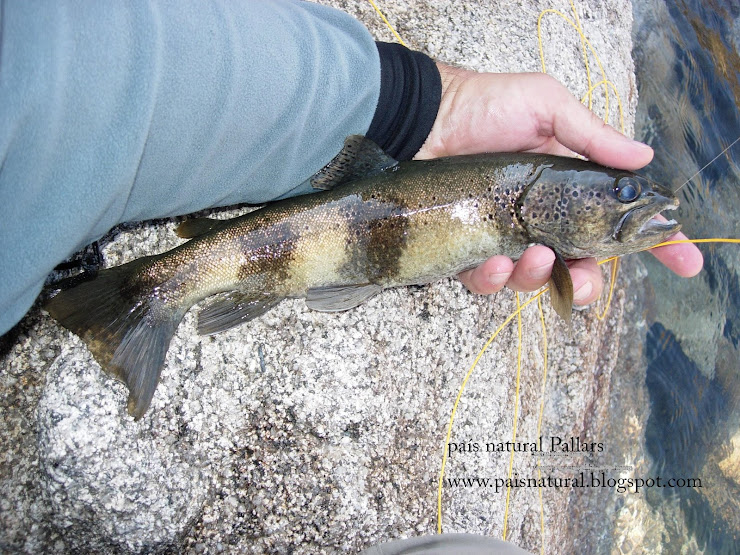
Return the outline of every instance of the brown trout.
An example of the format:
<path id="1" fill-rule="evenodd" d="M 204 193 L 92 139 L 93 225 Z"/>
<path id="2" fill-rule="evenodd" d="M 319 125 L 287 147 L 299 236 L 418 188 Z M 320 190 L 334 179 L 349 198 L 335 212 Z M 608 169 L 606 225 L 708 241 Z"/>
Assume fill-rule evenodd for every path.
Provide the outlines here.
<path id="1" fill-rule="evenodd" d="M 480 154 L 398 163 L 364 137 L 352 136 L 335 159 L 311 179 L 313 186 L 326 191 L 275 202 L 241 217 L 225 221 L 203 218 L 186 221 L 178 229 L 178 235 L 193 239 L 173 250 L 100 271 L 96 278 L 59 293 L 46 304 L 50 315 L 85 341 L 102 368 L 129 386 L 128 412 L 139 419 L 150 405 L 172 336 L 192 304 L 221 293 L 199 313 L 198 333 L 214 334 L 261 315 L 286 297 L 305 297 L 308 307 L 322 312 L 351 309 L 387 287 L 426 283 L 456 274 L 500 253 L 517 260 L 528 246 L 537 242 L 553 249 L 557 254 L 551 281 L 551 298 L 556 311 L 569 322 L 573 291 L 565 259 L 621 255 L 651 247 L 677 232 L 680 226 L 674 221 L 660 222 L 652 218 L 664 209 L 675 209 L 679 203 L 670 190 L 629 172 L 611 169 L 577 159 L 535 154 Z"/>

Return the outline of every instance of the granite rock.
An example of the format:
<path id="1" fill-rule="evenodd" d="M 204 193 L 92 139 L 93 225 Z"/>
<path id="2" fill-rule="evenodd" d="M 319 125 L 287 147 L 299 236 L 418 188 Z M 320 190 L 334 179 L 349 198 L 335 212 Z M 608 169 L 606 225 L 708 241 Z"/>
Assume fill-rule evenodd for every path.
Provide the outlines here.
<path id="1" fill-rule="evenodd" d="M 388 290 L 355 310 L 332 315 L 312 312 L 300 300 L 286 301 L 256 321 L 213 337 L 196 336 L 195 310 L 189 312 L 174 337 L 152 406 L 143 420 L 135 421 L 125 414 L 126 387 L 102 373 L 82 342 L 35 307 L 5 344 L 0 367 L 0 489 L 1 548 L 30 551 L 201 552 L 227 551 L 293 553 L 352 552 L 384 540 L 436 531 L 436 489 L 450 411 L 463 379 L 484 342 L 516 306 L 511 291 L 488 298 L 471 295 L 454 279 L 429 285 Z M 543 9 L 555 8 L 572 18 L 569 2 L 401 1 L 382 6 L 408 44 L 441 60 L 481 71 L 540 71 L 536 20 Z M 599 320 L 594 309 L 575 314 L 572 336 L 545 306 L 549 366 L 542 436 L 598 437 L 608 420 L 612 373 L 617 364 L 627 295 L 618 291 L 607 319 Z M 451 441 L 464 446 L 511 441 L 517 370 L 516 328 L 509 325 L 493 343 L 474 372 L 458 408 Z M 637 99 L 630 50 L 631 7 L 627 0 L 576 2 L 579 21 L 624 102 L 626 132 L 631 133 Z M 541 537 L 539 494 L 536 488 L 514 488 L 509 501 L 507 539 L 534 552 L 545 542 L 548 553 L 568 553 L 576 536 L 568 508 L 571 494 L 565 489 L 544 492 L 545 537 Z M 507 493 L 478 487 L 445 489 L 443 500 L 444 531 L 502 535 Z M 535 442 L 542 394 L 543 338 L 537 309 L 524 311 L 522 367 L 519 390 L 517 438 Z M 548 72 L 564 82 L 579 98 L 588 91 L 578 35 L 561 17 L 550 13 L 543 21 L 543 42 Z M 104 253 L 109 265 L 176 246 L 172 222 L 120 227 L 109 236 Z M 457 452 L 448 461 L 446 477 L 506 477 L 510 453 Z M 379 39 L 394 40 L 366 1 L 329 1 L 361 19 Z M 536 457 L 517 454 L 514 467 L 520 476 L 536 475 Z M 606 98 L 597 90 L 593 109 L 603 114 Z M 608 112 L 618 122 L 613 94 Z"/>

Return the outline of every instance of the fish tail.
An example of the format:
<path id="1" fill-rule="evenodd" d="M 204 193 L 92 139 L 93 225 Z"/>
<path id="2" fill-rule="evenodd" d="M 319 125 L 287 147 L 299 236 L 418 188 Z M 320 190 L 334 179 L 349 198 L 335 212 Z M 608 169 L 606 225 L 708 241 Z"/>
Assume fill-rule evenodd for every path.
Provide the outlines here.
<path id="1" fill-rule="evenodd" d="M 147 287 L 137 278 L 146 260 L 154 257 L 148 257 L 124 265 L 102 270 L 95 279 L 59 293 L 47 302 L 45 309 L 65 327 L 82 338 L 104 370 L 126 384 L 129 390 L 128 413 L 138 420 L 149 407 L 155 390 L 170 342 L 187 308 L 173 308 L 157 298 L 152 287 Z"/>

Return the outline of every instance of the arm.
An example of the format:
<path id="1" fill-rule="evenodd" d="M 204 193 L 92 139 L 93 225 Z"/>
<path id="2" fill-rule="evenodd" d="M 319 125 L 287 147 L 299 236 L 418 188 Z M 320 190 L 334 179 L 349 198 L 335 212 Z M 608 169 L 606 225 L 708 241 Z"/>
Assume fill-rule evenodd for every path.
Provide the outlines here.
<path id="1" fill-rule="evenodd" d="M 0 329 L 1 335 L 27 312 L 54 266 L 119 223 L 188 213 L 208 207 L 246 202 L 257 203 L 300 192 L 300 184 L 336 155 L 348 134 L 365 132 L 372 119 L 379 92 L 380 68 L 376 46 L 368 31 L 352 17 L 337 10 L 307 2 L 275 0 L 92 3 L 64 0 L 56 2 L 4 2 L 0 27 Z"/>
<path id="2" fill-rule="evenodd" d="M 335 155 L 347 135 L 373 130 L 410 157 L 424 142 L 419 158 L 491 150 L 536 150 L 565 153 L 562 144 L 608 164 L 608 155 L 635 156 L 642 166 L 652 154 L 602 124 L 553 81 L 545 77 L 476 74 L 439 65 L 443 86 L 438 114 L 439 74 L 423 79 L 419 96 L 393 95 L 394 85 L 407 92 L 403 79 L 381 86 L 381 69 L 377 49 L 367 30 L 346 14 L 316 4 L 279 0 L 215 3 L 198 1 L 170 6 L 165 4 L 94 6 L 68 0 L 40 7 L 31 2 L 7 3 L 0 26 L 0 95 L 1 99 L 0 184 L 0 334 L 20 319 L 41 290 L 44 279 L 57 263 L 120 222 L 162 217 L 241 202 L 256 203 L 310 191 L 304 181 Z M 461 277 L 471 290 L 489 294 L 506 285 L 528 291 L 547 281 L 554 256 L 548 249 L 533 247 L 517 264 L 498 256 Z M 592 284 L 586 303 L 601 289 L 601 278 L 592 261 L 578 261 L 572 269 L 575 286 Z M 665 262 L 687 275 L 697 269 L 696 255 L 678 245 Z M 384 86 L 400 106 L 393 118 L 376 118 L 376 104 Z M 565 104 L 557 105 L 548 94 L 556 92 Z M 508 123 L 523 114 L 529 115 L 512 128 Z M 532 94 L 532 101 L 521 102 L 523 92 Z M 548 91 L 537 90 L 538 82 L 546 82 Z M 579 136 L 585 121 L 591 131 Z M 402 108 L 415 100 L 417 107 Z"/>

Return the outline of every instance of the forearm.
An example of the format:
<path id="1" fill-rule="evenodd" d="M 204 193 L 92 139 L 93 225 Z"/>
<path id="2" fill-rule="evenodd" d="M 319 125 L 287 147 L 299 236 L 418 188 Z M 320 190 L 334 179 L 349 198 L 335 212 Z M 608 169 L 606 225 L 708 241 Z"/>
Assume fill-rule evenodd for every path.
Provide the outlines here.
<path id="1" fill-rule="evenodd" d="M 218 3 L 198 1 L 188 3 L 106 4 L 67 2 L 46 3 L 10 2 L 4 5 L 0 38 L 0 117 L 2 132 L 0 147 L 0 276 L 4 285 L 0 302 L 0 334 L 17 321 L 39 291 L 45 276 L 58 262 L 120 222 L 182 214 L 208 207 L 244 202 L 261 202 L 288 194 L 335 155 L 347 134 L 366 132 L 374 113 L 379 89 L 379 63 L 375 44 L 366 29 L 346 14 L 314 4 L 274 0 Z"/>

